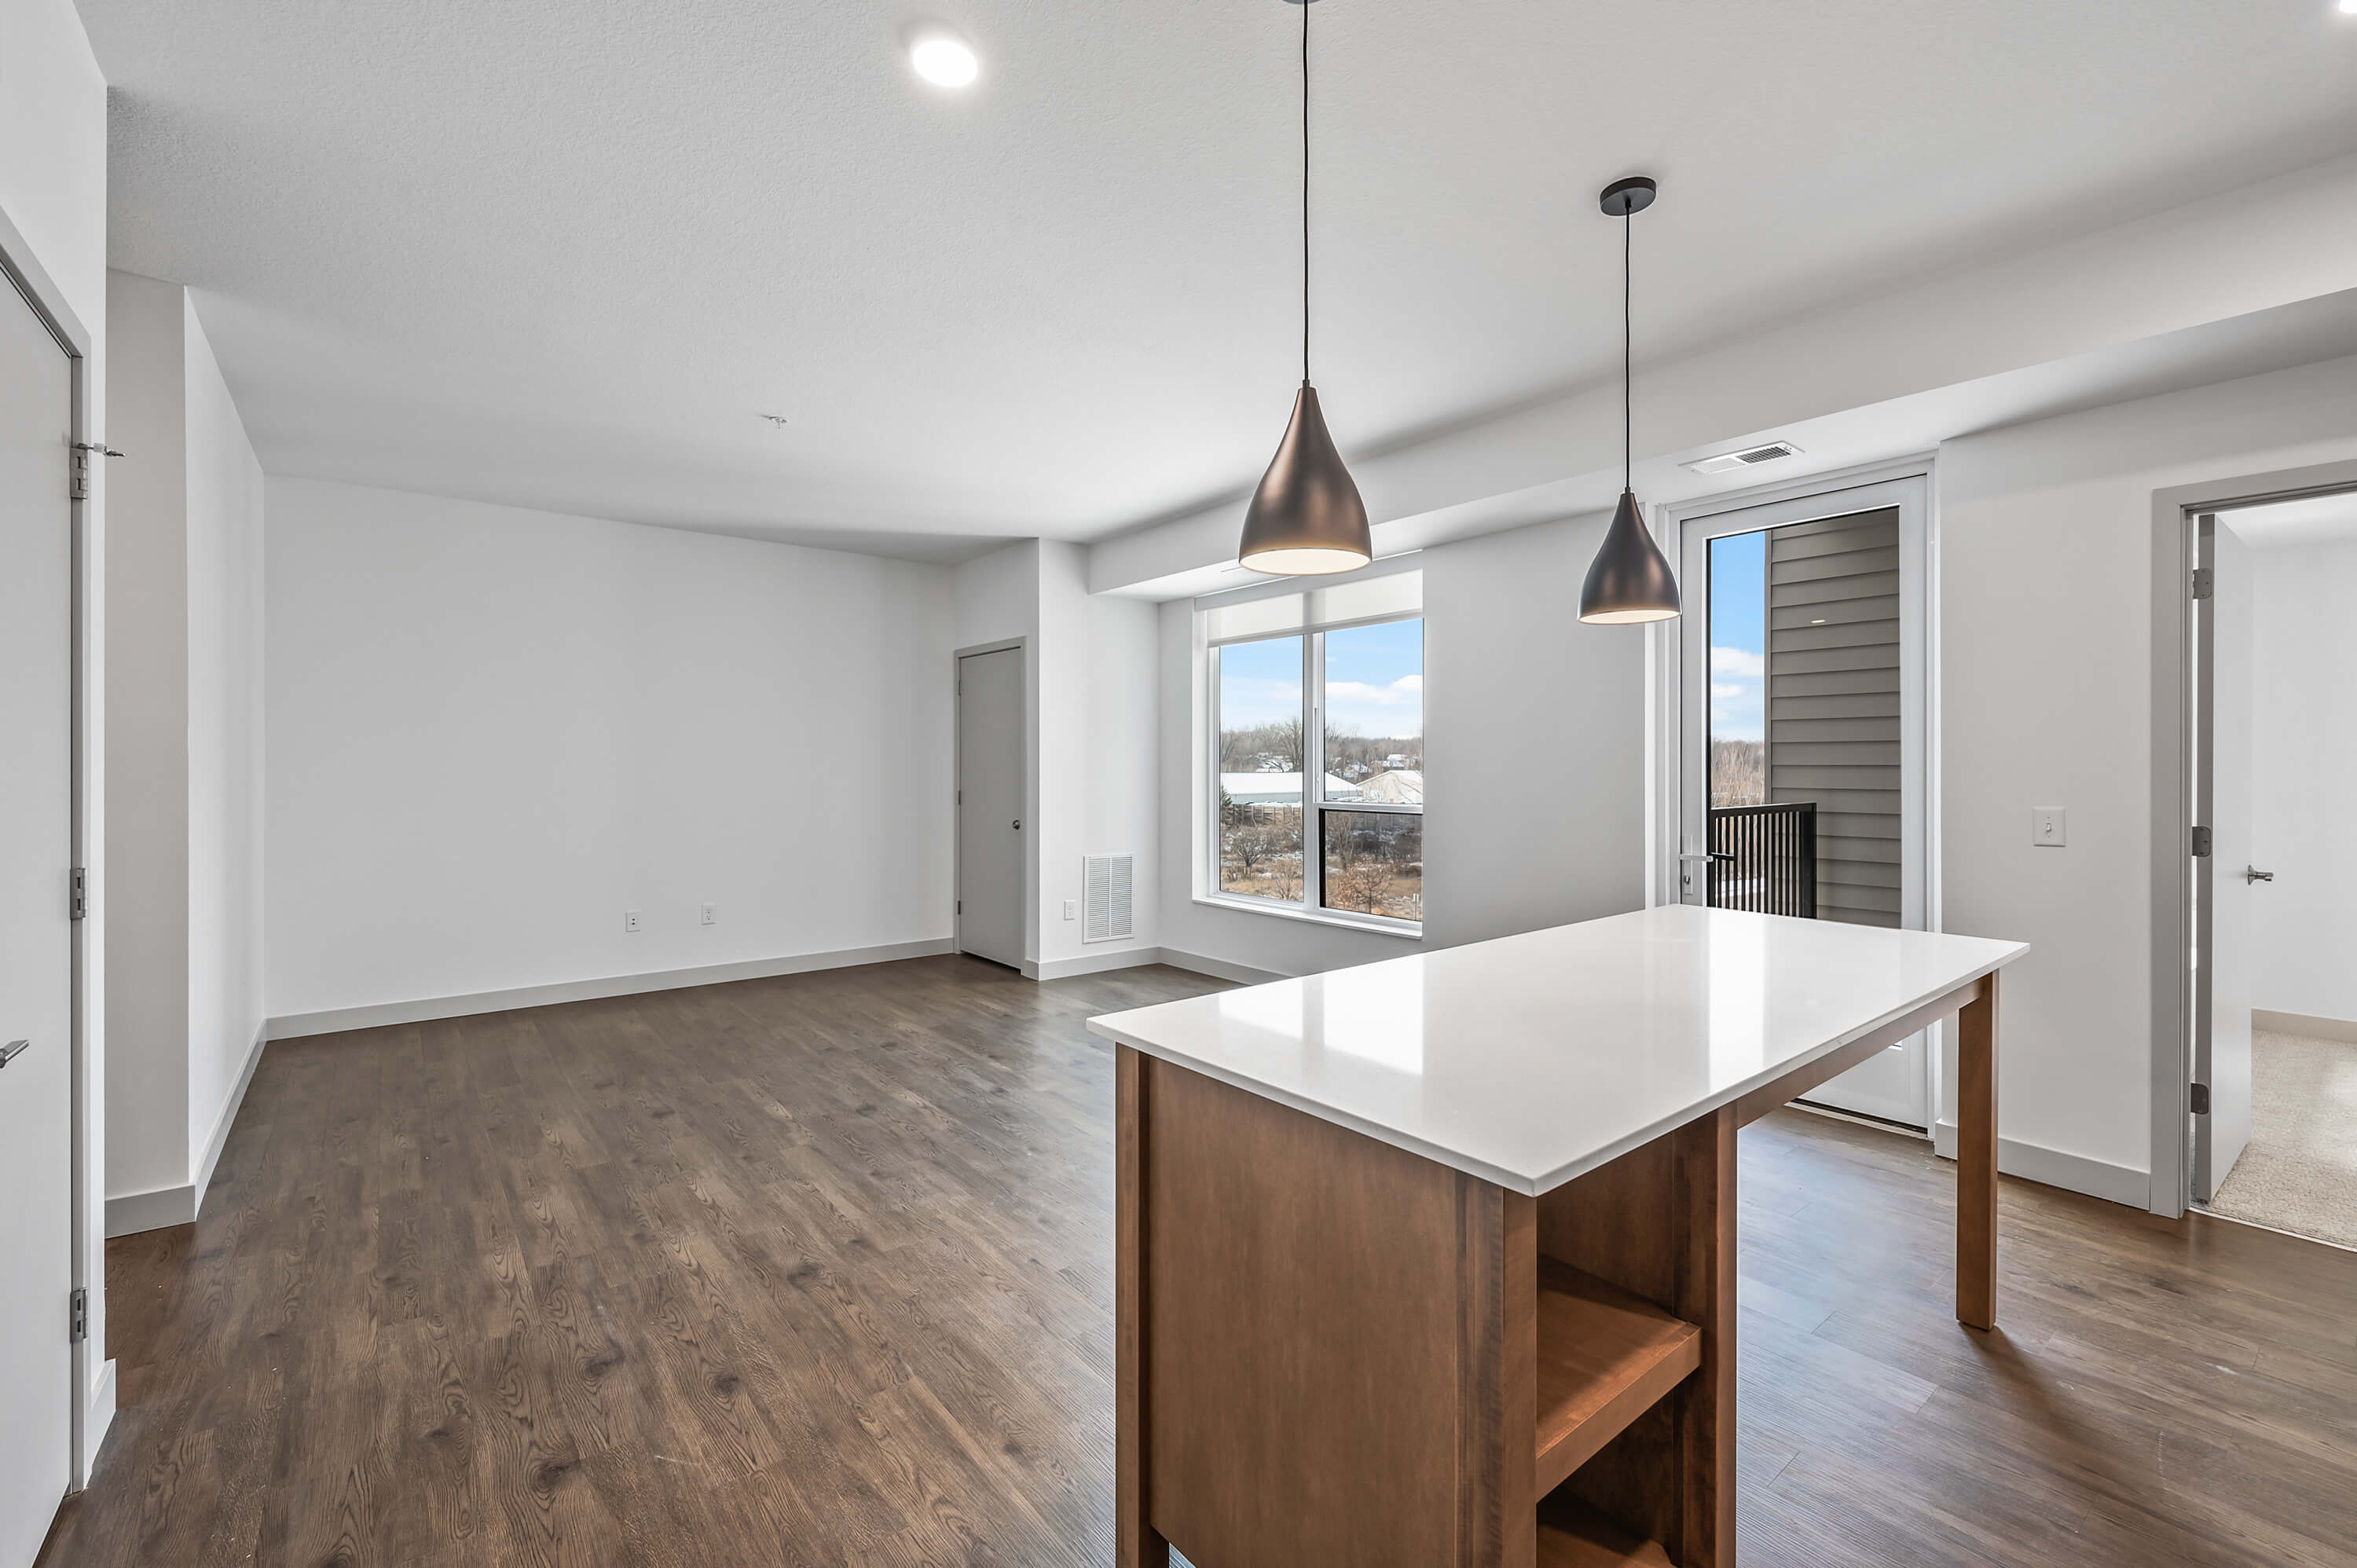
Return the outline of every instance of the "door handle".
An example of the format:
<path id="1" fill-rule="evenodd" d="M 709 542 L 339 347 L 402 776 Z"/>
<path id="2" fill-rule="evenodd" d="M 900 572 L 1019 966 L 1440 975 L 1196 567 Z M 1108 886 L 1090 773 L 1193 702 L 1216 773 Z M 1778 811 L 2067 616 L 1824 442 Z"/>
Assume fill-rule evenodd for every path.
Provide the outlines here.
<path id="1" fill-rule="evenodd" d="M 2271 882 L 2275 879 L 2275 874 L 2270 871 L 2263 871 L 2247 865 L 2244 874 L 2246 883 Z"/>
<path id="2" fill-rule="evenodd" d="M 18 1039 L 8 1042 L 5 1047 L 0 1047 L 0 1068 L 4 1068 L 28 1048 L 31 1042 L 27 1039 Z"/>
<path id="3" fill-rule="evenodd" d="M 1011 827 L 1016 831 L 1020 831 L 1022 828 L 1022 822 L 1020 819 L 1017 819 L 1012 822 Z"/>

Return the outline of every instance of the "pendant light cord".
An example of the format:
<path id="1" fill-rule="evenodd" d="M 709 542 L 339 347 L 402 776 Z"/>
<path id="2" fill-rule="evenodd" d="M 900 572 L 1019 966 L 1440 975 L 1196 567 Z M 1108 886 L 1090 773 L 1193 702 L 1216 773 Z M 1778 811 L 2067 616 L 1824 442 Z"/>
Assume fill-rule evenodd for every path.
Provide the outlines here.
<path id="1" fill-rule="evenodd" d="M 1633 447 L 1632 388 L 1631 252 L 1633 219 L 1632 214 L 1624 215 L 1624 492 L 1632 491 Z"/>
<path id="2" fill-rule="evenodd" d="M 1309 0 L 1299 0 L 1302 16 L 1301 56 L 1302 94 L 1302 194 L 1303 383 L 1308 385 L 1310 379 L 1310 153 Z"/>

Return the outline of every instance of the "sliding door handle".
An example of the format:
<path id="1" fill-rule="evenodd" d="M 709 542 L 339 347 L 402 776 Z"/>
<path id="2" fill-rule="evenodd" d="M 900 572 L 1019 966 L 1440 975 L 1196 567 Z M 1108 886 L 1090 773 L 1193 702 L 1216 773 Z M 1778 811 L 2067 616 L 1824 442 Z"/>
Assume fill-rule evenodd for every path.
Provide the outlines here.
<path id="1" fill-rule="evenodd" d="M 27 1039 L 18 1039 L 8 1042 L 5 1047 L 0 1047 L 0 1068 L 4 1068 L 28 1048 L 31 1042 Z"/>

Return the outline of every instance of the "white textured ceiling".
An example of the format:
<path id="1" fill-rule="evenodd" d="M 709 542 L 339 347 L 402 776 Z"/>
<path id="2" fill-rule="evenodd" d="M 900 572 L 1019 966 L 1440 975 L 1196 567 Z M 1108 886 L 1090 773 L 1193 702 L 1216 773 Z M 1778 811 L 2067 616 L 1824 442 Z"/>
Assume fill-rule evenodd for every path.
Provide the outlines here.
<path id="1" fill-rule="evenodd" d="M 891 553 L 958 556 L 1000 536 L 1096 537 L 1250 485 L 1275 444 L 1298 372 L 1295 37 L 1301 12 L 1276 0 L 670 0 L 666 3 L 81 0 L 113 101 L 112 262 L 188 285 L 268 469 Z M 1843 299 L 2094 229 L 2357 149 L 2357 25 L 2325 0 L 1328 0 L 1313 12 L 1318 75 L 1318 382 L 1345 451 L 1372 449 L 1616 371 L 1619 231 L 1592 204 L 1606 179 L 1639 168 L 1663 178 L 1663 203 L 1639 220 L 1641 359 L 1679 352 Z M 898 42 L 919 16 L 943 16 L 981 46 L 986 75 L 963 96 L 916 82 Z"/>

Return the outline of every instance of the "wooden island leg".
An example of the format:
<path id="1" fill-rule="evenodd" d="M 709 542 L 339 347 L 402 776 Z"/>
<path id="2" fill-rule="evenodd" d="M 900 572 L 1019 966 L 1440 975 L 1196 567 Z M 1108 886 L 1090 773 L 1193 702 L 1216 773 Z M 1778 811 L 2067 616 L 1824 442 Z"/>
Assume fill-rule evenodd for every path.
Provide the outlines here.
<path id="1" fill-rule="evenodd" d="M 1957 1317 L 1968 1326 L 1988 1331 L 1996 1325 L 1997 1172 L 1997 1035 L 1998 976 L 1994 972 L 1983 979 L 1978 995 L 1961 1009 L 1958 1026 L 1959 1067 L 1957 1205 Z"/>
<path id="2" fill-rule="evenodd" d="M 1169 1544 L 1147 1522 L 1144 1441 L 1146 1433 L 1144 1182 L 1146 1105 L 1148 1079 L 1146 1057 L 1129 1046 L 1116 1047 L 1117 1104 L 1116 1292 L 1116 1530 L 1118 1568 L 1168 1568 Z"/>
<path id="3" fill-rule="evenodd" d="M 1703 1328 L 1701 1367 L 1676 1395 L 1680 1512 L 1678 1563 L 1682 1568 L 1734 1568 L 1737 1520 L 1737 1279 L 1738 1272 L 1736 1113 L 1729 1106 L 1675 1132 L 1674 1214 L 1678 1230 L 1674 1311 L 1678 1316 Z"/>

